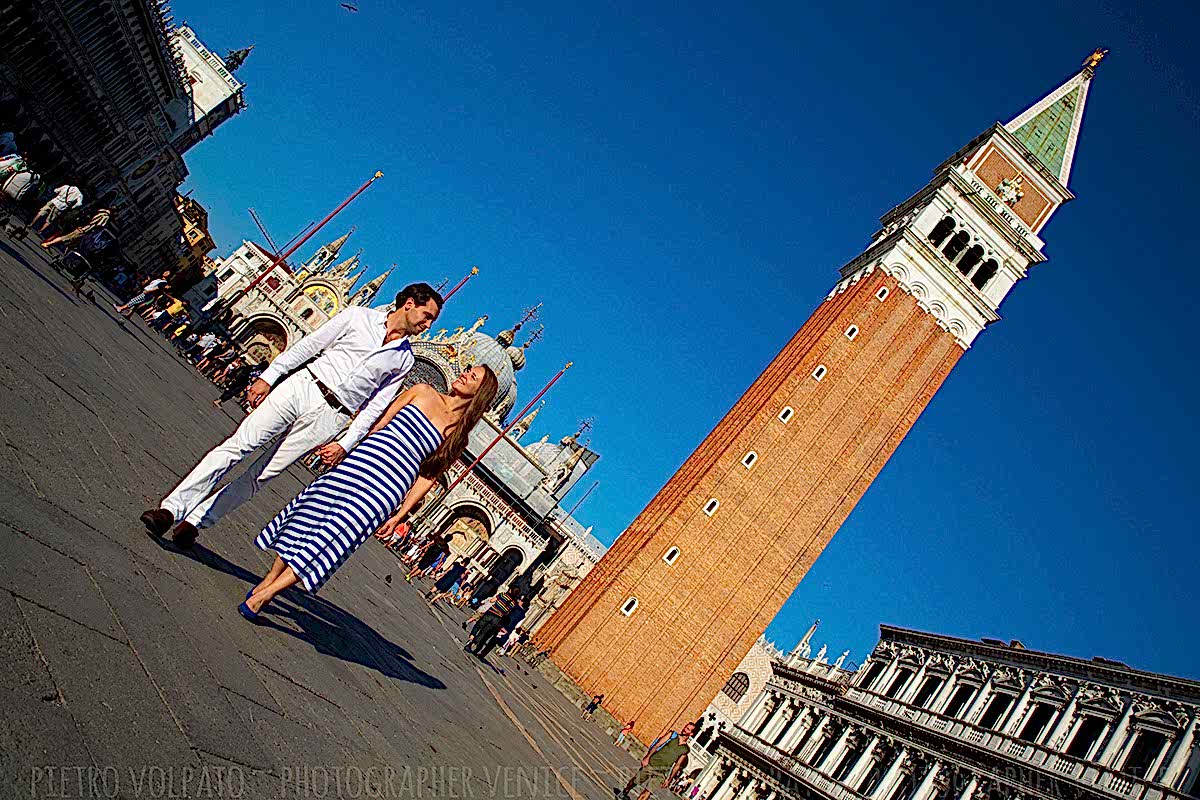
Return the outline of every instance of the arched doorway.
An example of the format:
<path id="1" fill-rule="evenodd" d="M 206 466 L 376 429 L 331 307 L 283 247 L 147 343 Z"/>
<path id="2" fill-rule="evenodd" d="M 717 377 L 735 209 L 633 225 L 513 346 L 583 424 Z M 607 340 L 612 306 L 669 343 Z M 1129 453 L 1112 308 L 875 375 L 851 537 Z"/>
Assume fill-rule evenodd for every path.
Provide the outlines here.
<path id="1" fill-rule="evenodd" d="M 447 540 L 450 557 L 464 557 L 470 552 L 477 548 L 479 542 L 487 543 L 490 537 L 490 530 L 485 513 L 474 506 L 459 506 L 454 509 L 451 518 L 443 525 L 440 535 Z"/>
<path id="2" fill-rule="evenodd" d="M 493 565 L 487 577 L 479 586 L 471 598 L 485 599 L 494 595 L 498 588 L 513 574 L 523 561 L 523 555 L 519 548 L 511 547 L 502 553 Z"/>
<path id="3" fill-rule="evenodd" d="M 255 363 L 268 363 L 286 349 L 288 342 L 287 332 L 283 325 L 270 317 L 260 317 L 250 321 L 239 337 L 247 356 Z"/>

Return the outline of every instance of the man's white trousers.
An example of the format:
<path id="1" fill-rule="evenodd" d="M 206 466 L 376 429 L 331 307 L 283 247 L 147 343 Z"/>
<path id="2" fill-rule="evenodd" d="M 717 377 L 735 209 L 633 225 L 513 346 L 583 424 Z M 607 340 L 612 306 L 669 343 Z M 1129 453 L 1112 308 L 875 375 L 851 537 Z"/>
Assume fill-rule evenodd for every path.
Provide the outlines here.
<path id="1" fill-rule="evenodd" d="M 162 500 L 161 507 L 171 512 L 177 522 L 185 520 L 199 528 L 209 527 L 226 514 L 252 497 L 262 485 L 314 448 L 328 442 L 342 430 L 350 416 L 330 407 L 307 370 L 300 370 L 273 388 L 261 404 L 246 417 L 231 437 L 208 453 L 171 493 Z M 234 467 L 260 448 L 264 450 L 240 475 L 219 491 L 213 492 L 224 476 Z"/>

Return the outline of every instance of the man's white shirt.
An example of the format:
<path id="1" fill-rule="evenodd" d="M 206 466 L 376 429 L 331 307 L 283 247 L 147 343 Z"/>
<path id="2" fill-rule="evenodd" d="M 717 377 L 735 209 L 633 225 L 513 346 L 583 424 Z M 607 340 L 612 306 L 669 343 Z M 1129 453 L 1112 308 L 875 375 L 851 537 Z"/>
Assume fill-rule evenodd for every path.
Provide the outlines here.
<path id="1" fill-rule="evenodd" d="M 361 307 L 349 307 L 278 356 L 260 377 L 273 386 L 281 377 L 313 359 L 306 367 L 351 412 L 362 409 L 338 442 L 347 452 L 358 444 L 398 393 L 402 380 L 413 367 L 414 362 L 407 336 L 384 344 L 388 314 L 384 311 Z"/>
<path id="2" fill-rule="evenodd" d="M 49 201 L 60 211 L 64 211 L 69 208 L 82 205 L 83 199 L 82 194 L 77 187 L 70 185 L 64 185 L 57 188 Z"/>

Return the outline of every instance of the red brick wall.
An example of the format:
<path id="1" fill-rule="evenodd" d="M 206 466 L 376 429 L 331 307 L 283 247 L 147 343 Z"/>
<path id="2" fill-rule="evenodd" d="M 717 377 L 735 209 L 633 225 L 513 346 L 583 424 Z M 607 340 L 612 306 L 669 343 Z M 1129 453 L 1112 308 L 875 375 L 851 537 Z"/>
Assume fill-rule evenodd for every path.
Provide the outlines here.
<path id="1" fill-rule="evenodd" d="M 824 302 L 536 635 L 541 646 L 553 648 L 552 660 L 588 693 L 605 693 L 605 707 L 619 719 L 637 719 L 635 734 L 646 742 L 669 727 L 700 715 L 809 569 L 956 363 L 963 350 L 886 275 L 876 271 Z M 661 558 L 671 545 L 681 548 L 680 558 L 670 567 Z M 638 597 L 639 607 L 627 618 L 619 610 L 630 596 Z M 789 424 L 778 421 L 778 413 L 787 405 L 796 411 Z M 712 496 L 721 502 L 711 518 L 702 509 Z M 750 470 L 740 463 L 749 449 L 759 456 Z M 822 363 L 829 371 L 819 383 L 810 375 Z M 852 323 L 860 329 L 852 342 L 843 333 Z M 875 298 L 883 285 L 891 291 L 884 301 Z"/>

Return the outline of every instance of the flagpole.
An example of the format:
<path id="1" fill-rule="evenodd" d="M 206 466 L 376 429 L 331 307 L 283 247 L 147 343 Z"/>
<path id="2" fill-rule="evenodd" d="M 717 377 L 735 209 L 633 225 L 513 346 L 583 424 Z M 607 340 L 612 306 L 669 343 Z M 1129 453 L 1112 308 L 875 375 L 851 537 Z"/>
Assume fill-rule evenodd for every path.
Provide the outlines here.
<path id="1" fill-rule="evenodd" d="M 467 283 L 469 279 L 479 274 L 479 270 L 477 266 L 474 266 L 466 276 L 447 293 L 443 297 L 444 301 L 448 300 L 461 288 Z"/>
<path id="2" fill-rule="evenodd" d="M 377 171 L 374 175 L 346 199 L 284 253 L 277 255 L 274 261 L 258 276 L 243 288 L 235 292 L 228 298 L 218 304 L 223 308 L 230 308 L 240 300 L 267 277 L 276 267 L 285 262 L 287 258 L 296 251 L 339 213 L 383 175 L 382 171 Z"/>

